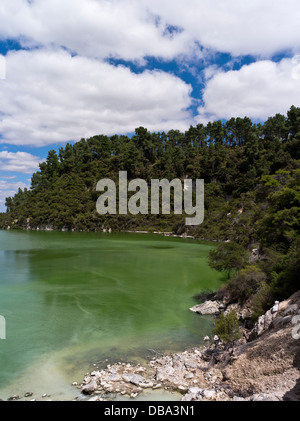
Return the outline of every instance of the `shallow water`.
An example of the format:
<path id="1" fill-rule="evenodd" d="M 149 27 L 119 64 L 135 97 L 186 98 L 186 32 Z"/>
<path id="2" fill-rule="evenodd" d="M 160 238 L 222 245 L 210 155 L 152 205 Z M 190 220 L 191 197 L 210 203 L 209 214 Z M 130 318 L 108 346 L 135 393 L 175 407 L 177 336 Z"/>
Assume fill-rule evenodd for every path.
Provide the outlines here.
<path id="1" fill-rule="evenodd" d="M 153 357 L 153 351 L 179 351 L 191 346 L 202 344 L 203 337 L 211 332 L 212 318 L 195 315 L 187 309 L 196 303 L 191 297 L 202 289 L 216 289 L 221 283 L 221 275 L 207 266 L 207 254 L 213 245 L 191 240 L 185 240 L 154 235 L 51 232 L 28 232 L 0 231 L 0 314 L 6 318 L 6 340 L 0 340 L 0 397 L 5 399 L 12 394 L 22 395 L 29 391 L 34 392 L 37 398 L 46 392 L 54 398 L 68 400 L 77 396 L 77 390 L 69 386 L 74 381 L 81 381 L 94 362 L 99 366 L 118 361 L 141 361 L 146 357 Z"/>

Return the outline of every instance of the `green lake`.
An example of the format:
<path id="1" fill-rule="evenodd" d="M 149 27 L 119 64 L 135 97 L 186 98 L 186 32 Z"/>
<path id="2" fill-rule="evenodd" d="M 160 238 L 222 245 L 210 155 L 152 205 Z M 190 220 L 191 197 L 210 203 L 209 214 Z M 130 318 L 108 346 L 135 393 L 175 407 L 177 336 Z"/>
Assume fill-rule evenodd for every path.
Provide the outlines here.
<path id="1" fill-rule="evenodd" d="M 138 362 L 145 358 L 154 356 L 153 352 L 180 351 L 191 346 L 202 345 L 204 335 L 210 335 L 212 330 L 212 318 L 193 314 L 188 308 L 196 304 L 193 295 L 204 289 L 215 289 L 221 284 L 222 275 L 210 269 L 207 263 L 207 255 L 213 244 L 193 240 L 167 237 L 151 234 L 112 234 L 73 232 L 44 232 L 0 231 L 0 314 L 6 319 L 6 339 L 0 340 L 0 398 L 6 399 L 13 394 L 23 395 L 31 391 L 39 396 L 46 393 L 58 399 L 72 400 L 79 392 L 70 384 L 74 381 L 80 382 L 93 365 L 119 361 L 129 361 Z"/>

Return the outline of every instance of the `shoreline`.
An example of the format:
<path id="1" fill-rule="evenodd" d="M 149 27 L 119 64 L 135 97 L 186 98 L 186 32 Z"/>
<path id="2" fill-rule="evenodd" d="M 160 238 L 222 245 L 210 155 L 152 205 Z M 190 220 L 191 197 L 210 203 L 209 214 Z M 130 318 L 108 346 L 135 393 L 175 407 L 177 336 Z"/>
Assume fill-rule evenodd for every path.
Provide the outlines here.
<path id="1" fill-rule="evenodd" d="M 160 397 L 164 396 L 164 400 L 169 397 L 178 401 L 300 401 L 300 342 L 292 337 L 292 317 L 300 313 L 300 290 L 287 300 L 277 303 L 260 318 L 252 331 L 256 337 L 252 340 L 244 338 L 237 341 L 230 346 L 226 346 L 217 338 L 209 339 L 204 346 L 190 348 L 180 352 L 160 354 L 152 349 L 156 355 L 142 363 L 120 362 L 99 366 L 92 364 L 93 369 L 84 376 L 81 383 L 74 382 L 68 386 L 74 387 L 74 396 L 73 401 L 103 401 L 138 400 L 143 401 L 143 396 Z M 8 400 L 16 400 L 27 398 L 26 400 L 37 400 L 29 393 L 22 398 L 13 394 Z M 50 395 L 44 394 L 40 400 L 52 400 Z M 204 306 L 211 301 L 204 301 Z"/>
<path id="2" fill-rule="evenodd" d="M 287 300 L 277 303 L 260 318 L 247 337 L 240 339 L 230 346 L 225 346 L 218 338 L 210 339 L 207 346 L 191 348 L 179 353 L 164 354 L 149 361 L 144 366 L 121 363 L 109 365 L 104 369 L 97 369 L 86 374 L 80 385 L 75 384 L 88 399 L 94 401 L 102 401 L 111 400 L 110 394 L 126 396 L 132 399 L 142 396 L 145 390 L 162 390 L 180 393 L 183 401 L 263 401 L 300 400 L 300 350 L 299 343 L 292 335 L 292 319 L 300 310 L 300 290 Z M 204 306 L 209 302 L 203 302 Z"/>
<path id="3" fill-rule="evenodd" d="M 105 401 L 142 398 L 144 393 L 176 393 L 181 401 L 198 400 L 220 401 L 291 400 L 300 400 L 300 342 L 292 337 L 293 317 L 300 314 L 300 290 L 282 303 L 276 302 L 257 322 L 251 331 L 244 330 L 245 336 L 228 348 L 218 339 L 209 339 L 204 346 L 191 348 L 181 352 L 162 354 L 146 361 L 144 365 L 119 362 L 101 368 L 94 364 L 94 368 L 84 376 L 81 383 L 75 382 L 69 385 L 75 387 L 77 397 L 71 400 Z M 226 298 L 219 291 L 206 297 L 204 302 L 189 309 L 195 313 L 215 315 L 234 309 L 241 319 L 246 320 L 249 308 L 226 302 Z M 26 396 L 20 397 L 15 394 L 6 400 L 17 400 L 25 398 L 36 400 L 29 391 Z M 122 231 L 136 233 L 166 234 L 159 232 L 137 231 Z M 52 396 L 46 394 L 41 397 L 43 401 Z M 187 238 L 173 234 L 172 236 Z"/>

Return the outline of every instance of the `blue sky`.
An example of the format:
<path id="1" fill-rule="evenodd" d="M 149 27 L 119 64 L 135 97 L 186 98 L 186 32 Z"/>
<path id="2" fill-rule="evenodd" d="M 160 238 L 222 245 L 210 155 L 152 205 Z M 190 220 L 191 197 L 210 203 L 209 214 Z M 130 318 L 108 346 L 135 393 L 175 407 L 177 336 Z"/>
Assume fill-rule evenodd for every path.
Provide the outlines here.
<path id="1" fill-rule="evenodd" d="M 19 188 L 29 187 L 31 176 L 51 148 L 57 150 L 68 142 L 98 134 L 130 134 L 136 127 L 143 126 L 151 131 L 186 130 L 189 126 L 214 120 L 248 116 L 255 121 L 262 121 L 277 113 L 285 114 L 291 105 L 300 106 L 300 5 L 298 0 L 170 0 L 1 0 L 0 17 L 0 211 L 4 211 L 5 197 L 12 195 Z"/>

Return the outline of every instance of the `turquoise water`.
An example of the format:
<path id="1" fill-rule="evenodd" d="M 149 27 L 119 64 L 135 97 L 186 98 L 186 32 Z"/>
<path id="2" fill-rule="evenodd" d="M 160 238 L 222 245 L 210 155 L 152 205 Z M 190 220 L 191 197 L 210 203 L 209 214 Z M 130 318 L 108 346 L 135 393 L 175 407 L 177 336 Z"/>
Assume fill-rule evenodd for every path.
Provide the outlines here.
<path id="1" fill-rule="evenodd" d="M 202 344 L 203 337 L 211 332 L 212 324 L 211 318 L 196 315 L 188 310 L 195 302 L 191 296 L 203 289 L 215 289 L 221 284 L 221 275 L 207 266 L 207 254 L 213 245 L 191 240 L 163 237 L 155 235 L 54 232 L 32 232 L 0 231 L 0 314 L 6 319 L 6 340 L 0 340 L 0 397 L 4 398 L 11 393 L 21 393 L 32 390 L 55 394 L 59 389 L 62 398 L 69 399 L 74 391 L 65 387 L 75 380 L 80 382 L 91 364 L 107 360 L 112 361 L 138 360 L 150 355 L 153 349 L 160 351 L 178 351 L 190 346 Z"/>

